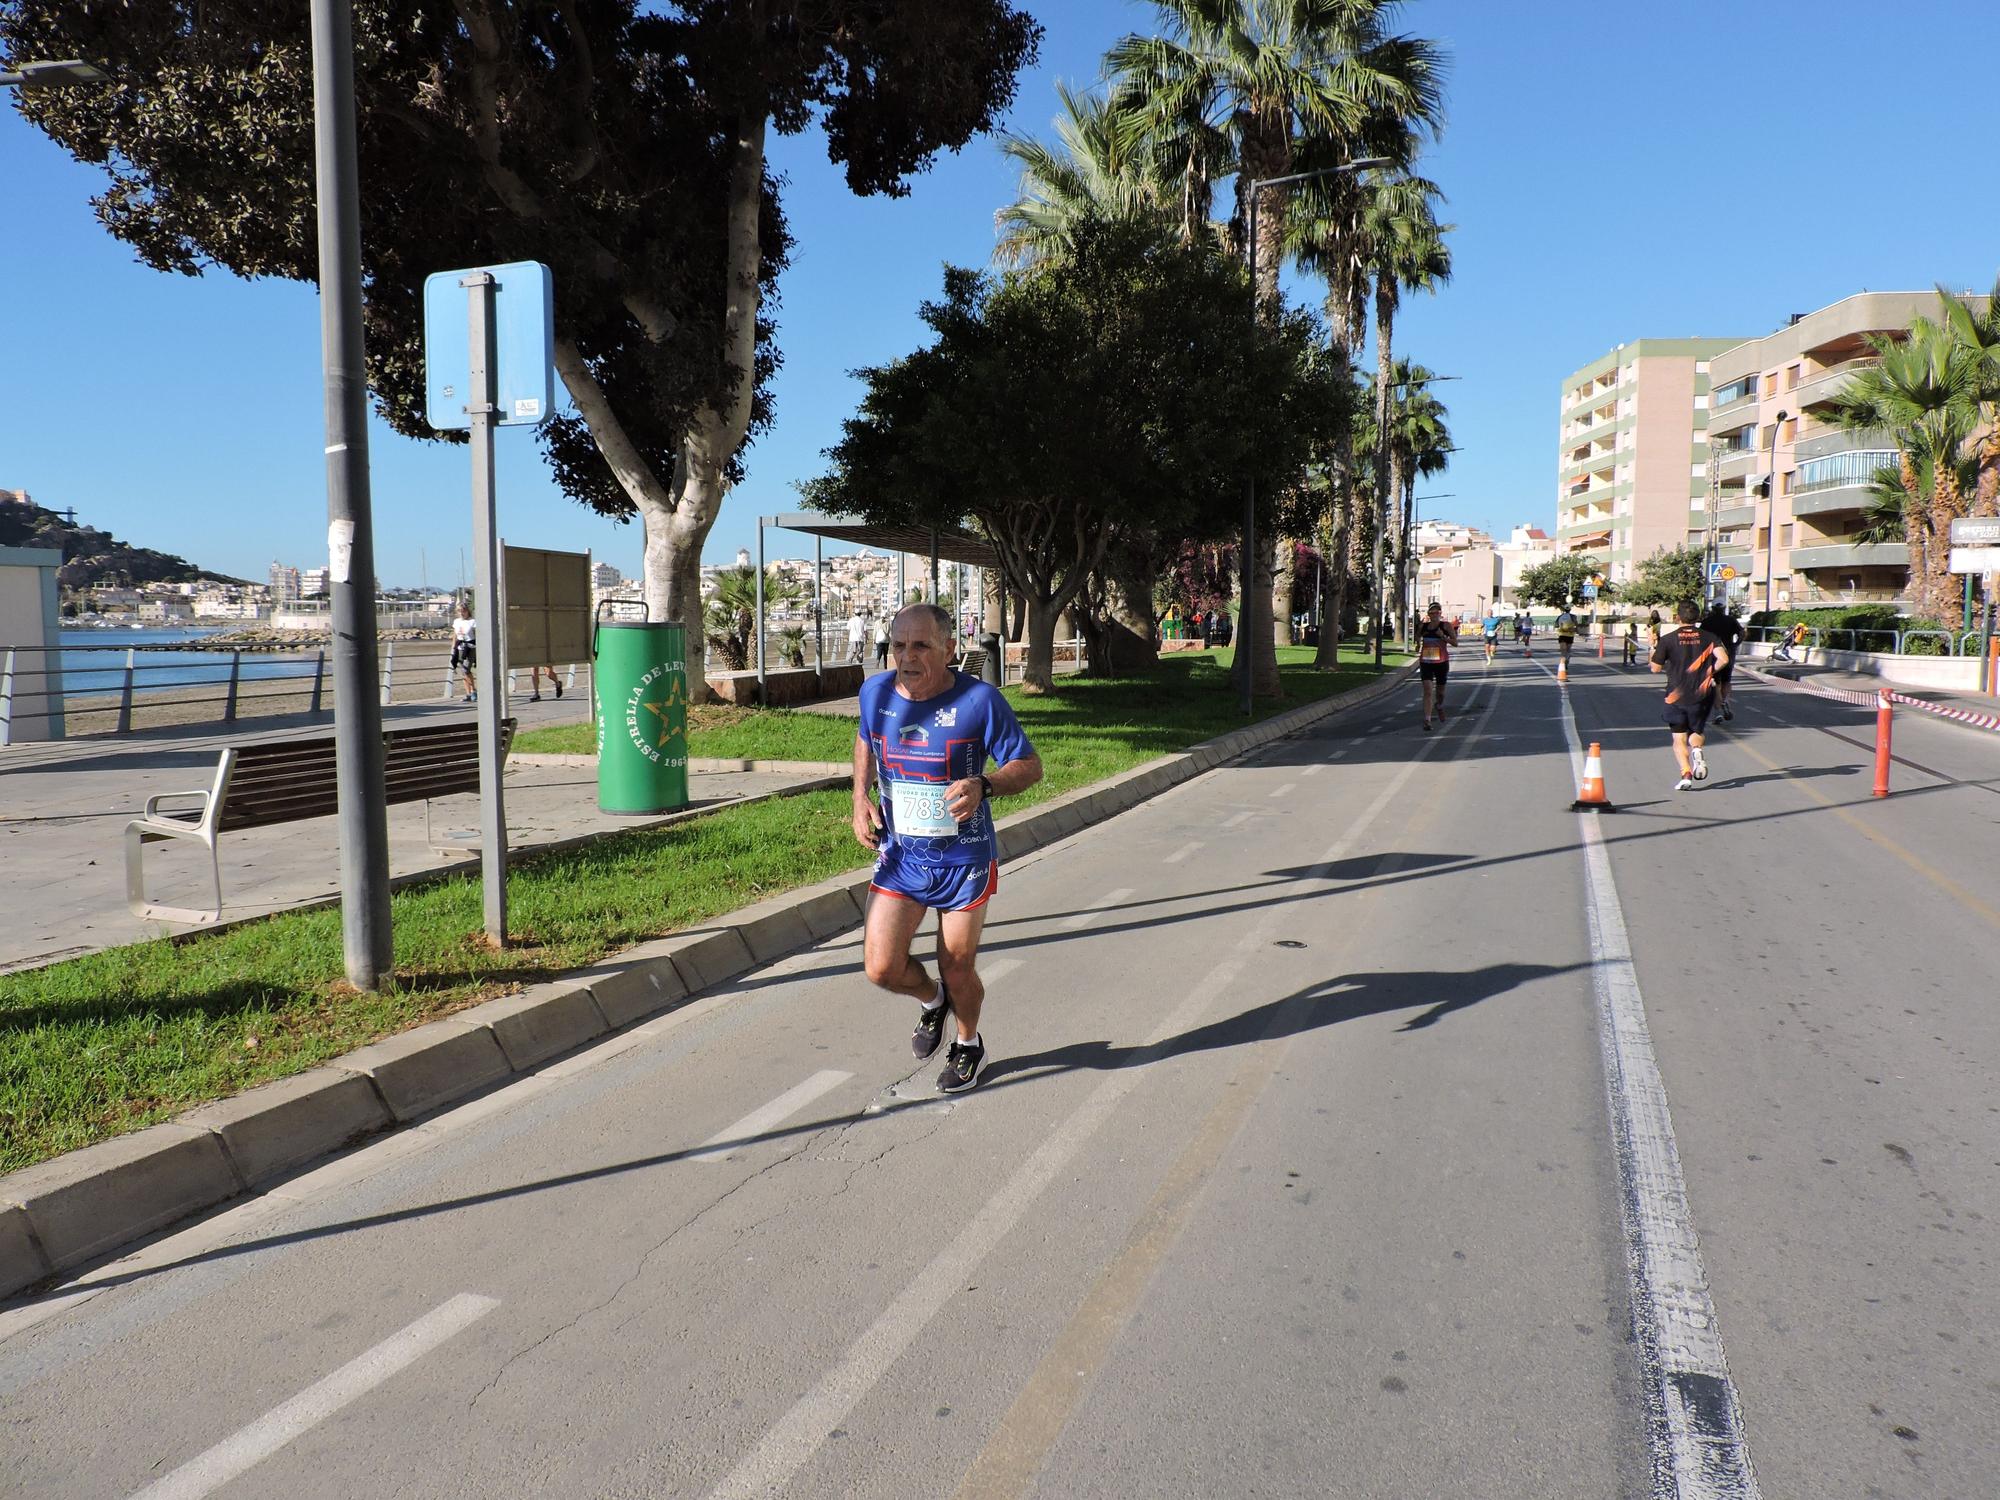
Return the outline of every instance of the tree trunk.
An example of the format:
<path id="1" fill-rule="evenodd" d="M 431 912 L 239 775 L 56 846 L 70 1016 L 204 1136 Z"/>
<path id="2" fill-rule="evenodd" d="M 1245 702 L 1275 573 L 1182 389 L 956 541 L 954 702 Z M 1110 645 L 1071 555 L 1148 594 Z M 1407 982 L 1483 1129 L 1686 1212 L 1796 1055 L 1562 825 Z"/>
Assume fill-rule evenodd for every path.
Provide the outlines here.
<path id="1" fill-rule="evenodd" d="M 1274 544 L 1272 606 L 1272 639 L 1275 646 L 1291 645 L 1291 622 L 1294 614 L 1297 588 L 1297 548 L 1290 540 L 1280 539 Z"/>
<path id="2" fill-rule="evenodd" d="M 1390 411 L 1393 374 L 1393 331 L 1398 294 L 1393 272 L 1377 272 L 1375 287 L 1375 334 L 1377 365 L 1376 438 L 1374 461 L 1376 532 L 1372 576 L 1373 598 L 1371 605 L 1372 630 L 1377 642 L 1383 637 L 1384 616 L 1392 612 L 1384 607 L 1387 590 L 1385 571 L 1389 503 L 1393 492 L 1390 487 Z"/>
<path id="3" fill-rule="evenodd" d="M 1322 528 L 1321 617 L 1314 667 L 1324 669 L 1337 667 L 1346 598 L 1349 498 L 1345 479 L 1338 476 L 1332 522 Z"/>
<path id="4" fill-rule="evenodd" d="M 1405 609 L 1407 552 L 1405 455 L 1392 446 L 1390 458 L 1390 480 L 1393 503 L 1388 520 L 1387 547 L 1389 579 L 1387 616 L 1391 626 L 1390 637 L 1401 643 L 1404 637 L 1403 622 Z"/>
<path id="5" fill-rule="evenodd" d="M 1053 651 L 1057 621 L 1063 609 L 1054 600 L 1028 599 L 1027 604 L 1027 641 L 1024 654 L 1022 689 L 1031 696 L 1053 692 Z"/>

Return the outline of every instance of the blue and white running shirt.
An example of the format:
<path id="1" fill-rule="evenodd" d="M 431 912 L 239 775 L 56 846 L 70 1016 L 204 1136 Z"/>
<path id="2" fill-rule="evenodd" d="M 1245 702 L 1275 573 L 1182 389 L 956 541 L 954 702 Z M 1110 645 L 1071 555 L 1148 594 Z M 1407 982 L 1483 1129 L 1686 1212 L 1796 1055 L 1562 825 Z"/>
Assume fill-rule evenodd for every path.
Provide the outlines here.
<path id="1" fill-rule="evenodd" d="M 944 808 L 944 793 L 951 782 L 982 775 L 989 759 L 999 766 L 1035 753 L 1005 697 L 994 687 L 953 668 L 951 685 L 942 693 L 918 702 L 897 693 L 895 672 L 877 674 L 864 682 L 860 692 L 860 735 L 871 747 L 881 788 L 882 850 L 925 864 L 984 866 L 997 859 L 997 843 L 989 805 L 983 800 L 971 818 L 960 824 Z"/>

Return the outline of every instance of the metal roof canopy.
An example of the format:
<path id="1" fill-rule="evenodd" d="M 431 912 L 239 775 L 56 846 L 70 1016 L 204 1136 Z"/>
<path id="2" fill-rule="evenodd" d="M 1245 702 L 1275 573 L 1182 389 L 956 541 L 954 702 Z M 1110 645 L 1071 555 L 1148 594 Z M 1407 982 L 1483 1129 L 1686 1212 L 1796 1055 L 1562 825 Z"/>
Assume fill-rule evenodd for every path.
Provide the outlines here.
<path id="1" fill-rule="evenodd" d="M 934 555 L 940 560 L 998 570 L 1001 564 L 995 547 L 983 537 L 960 528 L 931 528 L 915 525 L 872 524 L 856 516 L 803 512 L 759 517 L 759 526 L 803 532 L 839 542 L 875 547 L 920 556 Z"/>

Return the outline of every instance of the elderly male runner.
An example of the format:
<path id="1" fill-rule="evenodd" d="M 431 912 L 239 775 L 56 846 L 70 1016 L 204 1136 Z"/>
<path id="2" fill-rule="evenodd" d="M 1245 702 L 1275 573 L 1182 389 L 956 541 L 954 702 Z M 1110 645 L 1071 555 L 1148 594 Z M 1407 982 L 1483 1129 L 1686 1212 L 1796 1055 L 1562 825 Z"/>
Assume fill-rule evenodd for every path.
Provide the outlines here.
<path id="1" fill-rule="evenodd" d="M 948 1009 L 957 1027 L 936 1086 L 947 1095 L 974 1088 L 987 1051 L 978 1028 L 985 991 L 974 966 L 988 901 L 998 888 L 997 843 L 989 802 L 993 797 L 1021 793 L 1043 776 L 1040 760 L 1000 691 L 949 666 L 953 622 L 943 609 L 920 603 L 902 610 L 891 623 L 889 647 L 895 670 L 868 678 L 860 692 L 860 723 L 853 760 L 853 830 L 859 842 L 878 853 L 865 927 L 864 969 L 873 984 L 918 1000 L 923 1007 L 910 1043 L 917 1058 L 928 1058 L 939 1048 Z M 939 911 L 937 982 L 908 952 L 926 908 Z M 884 789 L 879 808 L 869 794 L 876 779 Z"/>

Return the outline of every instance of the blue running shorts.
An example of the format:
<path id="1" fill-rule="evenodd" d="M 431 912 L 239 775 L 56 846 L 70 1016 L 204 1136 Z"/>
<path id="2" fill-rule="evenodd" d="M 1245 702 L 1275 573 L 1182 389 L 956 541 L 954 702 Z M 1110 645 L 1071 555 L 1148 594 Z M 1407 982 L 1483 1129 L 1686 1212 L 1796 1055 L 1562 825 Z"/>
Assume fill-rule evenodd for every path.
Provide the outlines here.
<path id="1" fill-rule="evenodd" d="M 981 865 L 951 864 L 929 864 L 903 858 L 891 848 L 880 855 L 871 882 L 871 890 L 940 911 L 972 910 L 981 907 L 997 892 L 999 881 L 997 861 Z"/>

